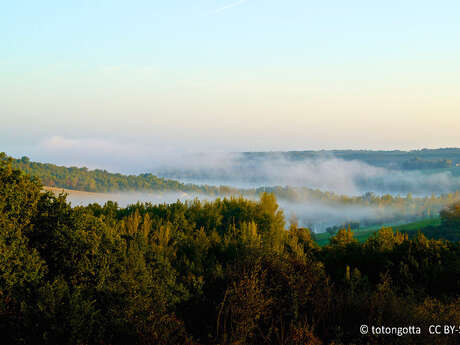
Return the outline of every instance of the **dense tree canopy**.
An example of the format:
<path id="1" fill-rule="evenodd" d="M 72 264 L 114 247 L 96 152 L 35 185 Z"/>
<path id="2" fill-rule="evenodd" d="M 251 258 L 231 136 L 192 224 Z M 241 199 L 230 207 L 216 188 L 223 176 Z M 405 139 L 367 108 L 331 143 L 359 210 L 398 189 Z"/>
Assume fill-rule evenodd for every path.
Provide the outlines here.
<path id="1" fill-rule="evenodd" d="M 443 224 L 444 225 L 448 227 L 456 228 L 460 228 L 460 202 L 456 202 L 445 209 L 440 212 L 442 213 L 440 213 Z"/>
<path id="2" fill-rule="evenodd" d="M 3 158 L 0 168 L 0 332 L 4 344 L 352 344 L 458 344 L 456 336 L 427 336 L 427 326 L 431 324 L 460 324 L 460 244 L 428 239 L 421 235 L 411 239 L 388 228 L 383 229 L 362 244 L 354 240 L 352 230 L 340 230 L 327 247 L 318 247 L 308 229 L 297 227 L 294 221 L 288 229 L 273 194 L 263 194 L 258 202 L 238 197 L 204 201 L 154 205 L 147 203 L 120 208 L 116 203 L 92 204 L 86 207 L 70 207 L 65 197 L 43 192 L 39 181 L 14 168 Z M 362 336 L 359 331 L 360 324 L 393 326 L 416 325 L 422 327 L 424 336 L 386 337 Z"/>

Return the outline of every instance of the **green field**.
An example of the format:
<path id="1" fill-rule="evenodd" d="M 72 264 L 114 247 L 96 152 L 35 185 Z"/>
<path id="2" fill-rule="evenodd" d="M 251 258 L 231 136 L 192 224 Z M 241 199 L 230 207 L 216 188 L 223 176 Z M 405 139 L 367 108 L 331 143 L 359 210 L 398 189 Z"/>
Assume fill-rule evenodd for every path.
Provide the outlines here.
<path id="1" fill-rule="evenodd" d="M 358 230 L 354 230 L 354 237 L 361 242 L 366 241 L 371 235 L 379 230 L 383 227 L 391 227 L 395 231 L 405 232 L 409 233 L 414 232 L 414 233 L 428 227 L 434 226 L 439 226 L 441 223 L 439 216 L 435 218 L 428 218 L 420 221 L 399 225 L 389 224 L 385 224 L 364 228 Z M 329 233 L 326 232 L 318 234 L 315 234 L 315 239 L 317 243 L 321 246 L 327 245 L 331 236 Z"/>

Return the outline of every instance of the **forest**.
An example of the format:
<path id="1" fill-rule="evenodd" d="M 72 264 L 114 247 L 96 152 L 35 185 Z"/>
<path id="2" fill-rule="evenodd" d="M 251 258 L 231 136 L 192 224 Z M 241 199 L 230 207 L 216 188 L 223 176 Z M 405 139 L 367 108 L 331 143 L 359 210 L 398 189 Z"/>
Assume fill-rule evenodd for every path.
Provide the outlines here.
<path id="1" fill-rule="evenodd" d="M 292 222 L 288 224 L 274 194 L 261 193 L 258 201 L 236 196 L 206 201 L 177 202 L 170 204 L 137 203 L 123 208 L 114 202 L 72 207 L 64 196 L 44 191 L 40 179 L 16 168 L 17 162 L 4 157 L 0 162 L 0 333 L 5 344 L 270 344 L 458 344 L 458 335 L 429 335 L 429 325 L 460 325 L 460 243 L 430 239 L 421 234 L 412 238 L 384 227 L 362 244 L 356 240 L 352 229 L 340 229 L 324 247 L 318 247 L 311 231 Z M 396 327 L 415 326 L 421 329 L 420 335 L 361 335 L 359 325 Z M 441 212 L 442 227 L 460 232 L 460 204 L 454 202 Z"/>
<path id="2" fill-rule="evenodd" d="M 149 173 L 137 175 L 126 175 L 100 170 L 90 170 L 84 167 L 65 167 L 47 163 L 32 162 L 29 158 L 13 159 L 4 153 L 0 153 L 0 161 L 6 162 L 10 161 L 13 167 L 38 178 L 44 186 L 67 188 L 75 190 L 94 192 L 141 192 L 172 193 L 183 192 L 195 197 L 206 198 L 241 196 L 255 201 L 264 193 L 274 194 L 286 209 L 290 210 L 288 218 L 295 217 L 302 226 L 308 226 L 315 230 L 324 231 L 329 227 L 340 226 L 344 221 L 351 222 L 360 222 L 362 226 L 408 222 L 437 216 L 442 209 L 455 202 L 460 200 L 460 191 L 456 191 L 438 195 L 414 196 L 410 193 L 405 195 L 379 194 L 369 192 L 353 196 L 300 186 L 266 186 L 254 188 L 239 188 L 228 186 L 216 186 L 204 184 L 187 184 L 174 180 L 161 178 Z M 307 205 L 318 205 L 319 210 L 328 209 L 334 214 L 343 208 L 336 217 L 319 212 L 315 209 L 307 212 Z M 349 219 L 342 219 L 344 212 Z"/>

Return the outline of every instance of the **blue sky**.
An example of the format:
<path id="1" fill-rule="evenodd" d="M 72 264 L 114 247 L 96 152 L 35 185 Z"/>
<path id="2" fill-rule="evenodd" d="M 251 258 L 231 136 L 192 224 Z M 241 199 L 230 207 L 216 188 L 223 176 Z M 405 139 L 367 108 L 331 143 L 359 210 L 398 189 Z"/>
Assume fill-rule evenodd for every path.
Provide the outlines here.
<path id="1" fill-rule="evenodd" d="M 380 149 L 460 146 L 460 3 L 456 1 L 276 1 L 272 0 L 220 1 L 16 1 L 0 3 L 0 116 L 3 124 L 0 128 L 0 150 L 16 155 L 25 154 L 37 159 L 63 161 L 65 156 L 77 163 L 85 163 L 85 153 L 74 145 L 89 149 L 107 148 L 105 155 L 116 154 L 121 147 L 130 147 L 141 152 L 195 150 L 225 151 L 352 148 Z"/>

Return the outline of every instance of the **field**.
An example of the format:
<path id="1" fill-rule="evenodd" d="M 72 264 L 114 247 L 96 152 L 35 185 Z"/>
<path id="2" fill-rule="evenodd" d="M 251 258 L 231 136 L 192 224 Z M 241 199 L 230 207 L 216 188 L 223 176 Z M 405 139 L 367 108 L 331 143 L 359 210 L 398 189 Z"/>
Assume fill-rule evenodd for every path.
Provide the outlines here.
<path id="1" fill-rule="evenodd" d="M 69 196 L 73 196 L 83 198 L 99 198 L 104 196 L 107 194 L 103 193 L 89 192 L 85 191 L 73 190 L 64 188 L 56 187 L 44 186 L 43 188 L 44 190 L 52 192 L 57 195 L 63 193 L 65 193 L 69 195 Z"/>
<path id="2" fill-rule="evenodd" d="M 371 235 L 375 233 L 383 227 L 391 227 L 395 231 L 403 232 L 408 233 L 411 235 L 423 230 L 424 228 L 431 227 L 436 227 L 441 224 L 440 217 L 430 218 L 415 222 L 399 225 L 386 224 L 382 225 L 363 228 L 358 230 L 354 230 L 354 237 L 361 242 L 365 242 Z M 314 235 L 317 243 L 321 246 L 327 245 L 331 236 L 329 233 L 325 232 Z"/>

